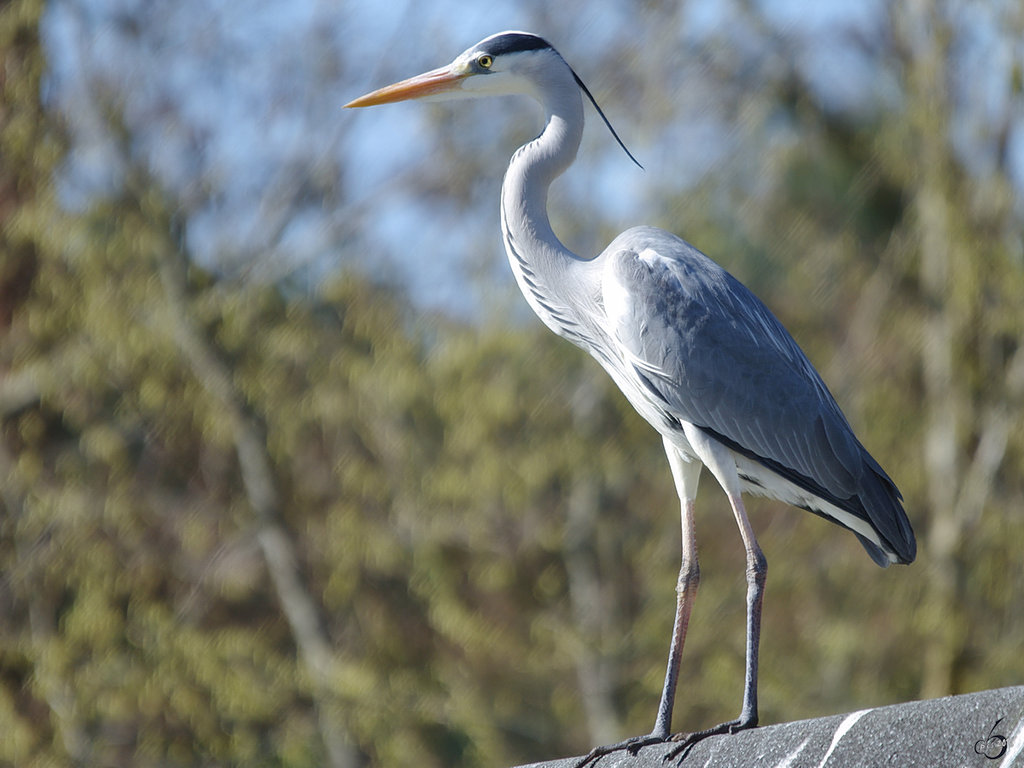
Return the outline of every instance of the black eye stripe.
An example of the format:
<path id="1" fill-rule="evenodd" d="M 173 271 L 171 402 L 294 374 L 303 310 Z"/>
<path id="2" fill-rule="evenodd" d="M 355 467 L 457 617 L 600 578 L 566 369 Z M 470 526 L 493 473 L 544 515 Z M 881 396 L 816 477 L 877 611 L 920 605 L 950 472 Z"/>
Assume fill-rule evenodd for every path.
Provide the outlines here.
<path id="1" fill-rule="evenodd" d="M 521 33 L 510 33 L 500 35 L 486 41 L 486 51 L 493 56 L 499 56 L 504 54 L 551 48 L 550 44 L 542 38 L 536 35 Z"/>

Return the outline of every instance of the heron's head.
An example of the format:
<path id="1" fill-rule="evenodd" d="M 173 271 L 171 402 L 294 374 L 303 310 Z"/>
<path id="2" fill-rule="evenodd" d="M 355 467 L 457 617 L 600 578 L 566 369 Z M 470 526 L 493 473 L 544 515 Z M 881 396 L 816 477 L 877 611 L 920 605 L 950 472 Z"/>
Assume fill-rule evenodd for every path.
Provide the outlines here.
<path id="1" fill-rule="evenodd" d="M 549 43 L 539 36 L 524 32 L 510 31 L 492 35 L 463 52 L 448 65 L 379 89 L 352 101 L 345 107 L 363 107 L 414 99 L 436 100 L 487 95 L 526 94 L 537 96 L 540 88 L 563 85 L 574 88 L 574 76 L 571 69 Z"/>
<path id="2" fill-rule="evenodd" d="M 373 91 L 348 103 L 345 107 L 364 107 L 415 99 L 436 100 L 487 95 L 527 94 L 545 103 L 552 99 L 559 101 L 566 97 L 577 99 L 580 91 L 589 99 L 617 142 L 638 167 L 642 167 L 625 146 L 590 92 L 579 77 L 552 46 L 540 36 L 526 32 L 508 31 L 490 36 L 469 48 L 448 65 Z"/>

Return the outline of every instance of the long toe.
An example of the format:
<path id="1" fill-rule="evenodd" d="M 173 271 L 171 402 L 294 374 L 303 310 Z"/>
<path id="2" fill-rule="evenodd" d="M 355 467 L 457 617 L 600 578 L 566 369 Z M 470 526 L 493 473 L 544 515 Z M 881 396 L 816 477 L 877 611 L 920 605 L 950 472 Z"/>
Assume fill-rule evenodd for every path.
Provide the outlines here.
<path id="1" fill-rule="evenodd" d="M 668 762 L 679 759 L 680 764 L 694 745 L 707 738 L 720 735 L 733 734 L 756 726 L 756 719 L 750 720 L 737 719 L 700 731 L 692 733 L 678 733 L 673 735 L 670 740 L 677 743 L 675 747 L 665 755 L 664 760 Z"/>
<path id="2" fill-rule="evenodd" d="M 634 756 L 644 747 L 668 742 L 672 737 L 653 733 L 648 735 L 633 737 L 617 743 L 595 748 L 575 764 L 572 768 L 585 768 L 585 766 L 592 766 L 604 756 L 618 752 L 625 751 Z"/>

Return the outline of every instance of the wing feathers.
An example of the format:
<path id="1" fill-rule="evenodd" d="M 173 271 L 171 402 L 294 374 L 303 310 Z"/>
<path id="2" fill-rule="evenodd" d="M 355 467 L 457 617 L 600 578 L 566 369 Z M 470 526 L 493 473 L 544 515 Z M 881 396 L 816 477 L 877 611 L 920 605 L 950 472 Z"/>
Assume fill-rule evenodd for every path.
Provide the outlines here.
<path id="1" fill-rule="evenodd" d="M 915 542 L 895 485 L 861 445 L 822 380 L 788 332 L 753 294 L 708 258 L 678 238 L 652 228 L 638 228 L 624 233 L 606 252 L 607 265 L 601 287 L 615 302 L 606 302 L 613 336 L 636 381 L 670 413 L 705 430 L 732 448 L 836 506 L 869 522 L 900 560 L 908 562 L 914 558 Z M 865 545 L 876 560 L 881 551 Z"/>

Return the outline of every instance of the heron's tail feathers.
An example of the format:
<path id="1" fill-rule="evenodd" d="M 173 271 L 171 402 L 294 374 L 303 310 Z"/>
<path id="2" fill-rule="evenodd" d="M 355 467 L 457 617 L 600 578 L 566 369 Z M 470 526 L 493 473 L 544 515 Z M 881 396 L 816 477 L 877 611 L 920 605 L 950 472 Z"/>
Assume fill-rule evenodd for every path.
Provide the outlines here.
<path id="1" fill-rule="evenodd" d="M 902 502 L 902 496 L 893 482 L 875 462 L 871 460 L 866 478 L 858 498 L 872 527 L 879 537 L 879 543 L 873 542 L 858 533 L 858 538 L 874 561 L 884 567 L 893 563 L 908 564 L 914 561 L 917 551 L 916 539 Z"/>

